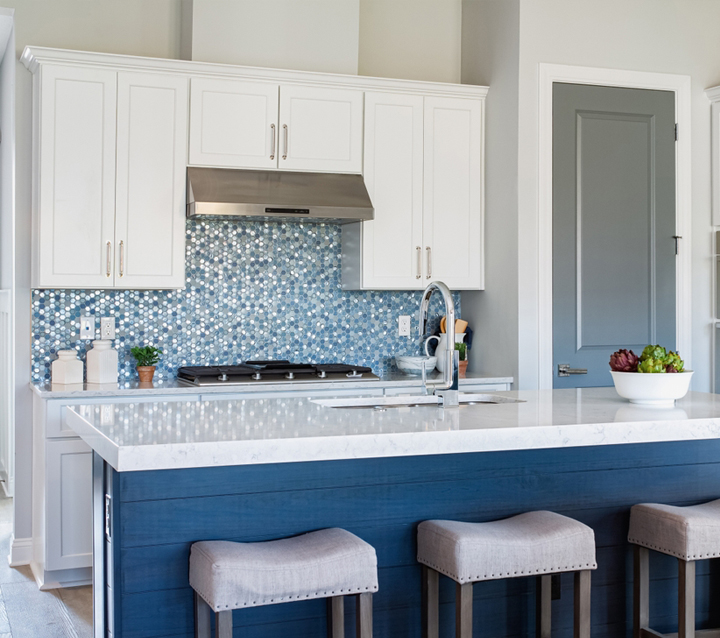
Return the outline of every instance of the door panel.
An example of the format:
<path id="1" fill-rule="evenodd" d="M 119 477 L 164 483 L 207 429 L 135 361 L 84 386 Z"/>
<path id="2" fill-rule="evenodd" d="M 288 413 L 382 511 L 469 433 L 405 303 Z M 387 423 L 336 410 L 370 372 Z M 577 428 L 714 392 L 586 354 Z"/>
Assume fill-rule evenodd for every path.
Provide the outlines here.
<path id="1" fill-rule="evenodd" d="M 279 168 L 284 169 L 329 172 L 362 173 L 363 92 L 359 91 L 283 85 L 280 91 Z"/>
<path id="2" fill-rule="evenodd" d="M 620 348 L 631 348 L 638 354 L 649 342 L 675 349 L 675 186 L 674 93 L 668 92 L 560 84 L 554 84 L 553 171 L 553 259 L 554 367 L 555 387 L 612 386 L 608 363 L 610 354 Z M 588 370 L 588 375 L 565 377 L 557 376 L 557 364 Z"/>
<path id="3" fill-rule="evenodd" d="M 362 223 L 363 243 L 363 287 L 372 289 L 425 288 L 422 276 L 422 199 L 423 177 L 423 97 L 376 93 L 365 93 L 365 132 L 364 177 L 375 212 L 375 219 Z"/>
<path id="4" fill-rule="evenodd" d="M 427 97 L 425 101 L 424 130 L 424 181 L 423 242 L 424 281 L 441 280 L 452 289 L 479 289 L 483 286 L 482 263 L 483 248 L 482 235 L 482 105 L 479 101 L 451 98 Z"/>
<path id="5" fill-rule="evenodd" d="M 257 83 L 232 80 L 192 79 L 191 88 L 191 110 L 189 156 L 189 163 L 193 165 L 217 166 L 243 168 L 277 168 L 277 154 L 278 85 L 271 83 Z"/>
<path id="6" fill-rule="evenodd" d="M 116 72 L 98 69 L 58 67 L 43 66 L 41 73 L 40 112 L 39 245 L 36 249 L 38 264 L 34 286 L 39 287 L 106 287 L 112 284 L 112 251 L 114 236 L 115 178 Z"/>
<path id="7" fill-rule="evenodd" d="M 116 263 L 115 286 L 125 288 L 178 288 L 184 286 L 185 241 L 185 200 L 188 82 L 185 77 L 121 72 L 118 78 L 118 146 L 116 229 Z"/>

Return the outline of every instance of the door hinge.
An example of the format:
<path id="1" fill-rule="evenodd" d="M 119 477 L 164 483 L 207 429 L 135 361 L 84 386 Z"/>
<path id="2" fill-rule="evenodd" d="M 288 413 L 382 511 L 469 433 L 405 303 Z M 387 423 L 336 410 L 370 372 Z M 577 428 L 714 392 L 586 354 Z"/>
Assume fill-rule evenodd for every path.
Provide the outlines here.
<path id="1" fill-rule="evenodd" d="M 674 235 L 673 238 L 675 242 L 675 256 L 679 255 L 679 240 L 682 239 L 682 236 Z"/>
<path id="2" fill-rule="evenodd" d="M 678 141 L 678 125 L 676 122 L 674 129 L 675 141 Z"/>

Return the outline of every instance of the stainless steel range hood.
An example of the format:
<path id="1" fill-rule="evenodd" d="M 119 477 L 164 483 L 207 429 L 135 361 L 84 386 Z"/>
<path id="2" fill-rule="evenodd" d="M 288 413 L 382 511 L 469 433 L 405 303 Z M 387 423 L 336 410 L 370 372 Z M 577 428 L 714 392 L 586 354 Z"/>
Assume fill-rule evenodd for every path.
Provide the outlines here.
<path id="1" fill-rule="evenodd" d="M 260 218 L 267 220 L 323 221 L 343 223 L 374 219 L 374 209 L 361 175 L 349 174 L 317 173 L 188 167 L 187 176 L 187 217 L 202 216 L 228 216 Z"/>

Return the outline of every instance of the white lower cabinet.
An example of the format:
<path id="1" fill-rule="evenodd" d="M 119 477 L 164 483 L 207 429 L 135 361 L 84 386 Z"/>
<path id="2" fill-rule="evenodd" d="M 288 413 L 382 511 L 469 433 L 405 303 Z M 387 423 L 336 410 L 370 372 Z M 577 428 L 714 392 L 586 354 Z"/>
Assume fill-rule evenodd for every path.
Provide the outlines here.
<path id="1" fill-rule="evenodd" d="M 92 566 L 92 452 L 89 446 L 80 439 L 46 441 L 47 505 L 47 519 L 49 529 L 54 529 L 54 533 L 48 535 L 46 539 L 46 569 L 51 571 Z"/>

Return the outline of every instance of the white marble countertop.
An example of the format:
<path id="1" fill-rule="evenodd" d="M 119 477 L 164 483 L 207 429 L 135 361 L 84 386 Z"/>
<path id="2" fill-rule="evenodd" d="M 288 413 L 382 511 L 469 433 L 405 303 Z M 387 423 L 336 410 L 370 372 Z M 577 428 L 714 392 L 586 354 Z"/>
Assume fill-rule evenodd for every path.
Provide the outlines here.
<path id="1" fill-rule="evenodd" d="M 155 381 L 151 384 L 142 384 L 136 380 L 112 384 L 86 384 L 64 385 L 47 383 L 31 384 L 32 391 L 38 396 L 44 399 L 62 399 L 95 398 L 121 396 L 153 396 L 212 394 L 243 394 L 255 392 L 290 391 L 326 391 L 356 389 L 359 395 L 365 389 L 382 389 L 390 387 L 419 387 L 422 383 L 420 377 L 396 372 L 384 377 L 374 380 L 333 383 L 306 383 L 298 384 L 259 382 L 244 385 L 230 386 L 194 386 L 181 383 L 175 379 Z M 460 387 L 481 384 L 513 384 L 513 377 L 468 373 L 467 377 L 459 380 Z M 441 376 L 437 373 L 432 378 Z"/>
<path id="2" fill-rule="evenodd" d="M 635 406 L 618 397 L 613 387 L 572 390 L 502 392 L 496 395 L 520 399 L 522 403 L 472 405 L 458 408 L 412 407 L 382 410 L 325 407 L 310 398 L 256 399 L 192 402 L 177 401 L 73 406 L 67 409 L 67 424 L 117 471 L 127 471 L 323 460 L 405 456 L 708 439 L 720 438 L 720 394 L 690 393 L 670 409 L 652 409 Z"/>

